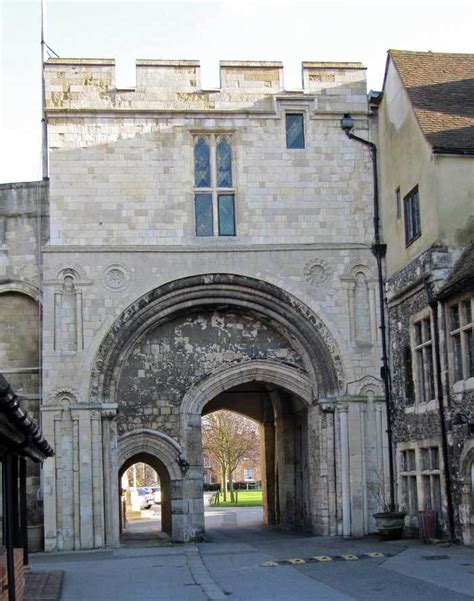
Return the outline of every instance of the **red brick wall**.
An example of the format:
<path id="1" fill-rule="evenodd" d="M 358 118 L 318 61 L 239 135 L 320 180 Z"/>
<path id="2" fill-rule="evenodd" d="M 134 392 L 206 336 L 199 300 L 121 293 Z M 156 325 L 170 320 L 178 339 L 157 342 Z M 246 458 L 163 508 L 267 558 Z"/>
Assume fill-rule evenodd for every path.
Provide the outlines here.
<path id="1" fill-rule="evenodd" d="M 19 601 L 23 601 L 24 593 L 24 582 L 23 559 L 23 549 L 18 548 L 14 550 L 15 576 L 16 600 Z M 1 585 L 0 596 L 0 601 L 8 601 L 8 592 L 7 588 L 8 582 L 7 564 L 6 551 L 2 551 L 0 558 L 0 581 Z"/>

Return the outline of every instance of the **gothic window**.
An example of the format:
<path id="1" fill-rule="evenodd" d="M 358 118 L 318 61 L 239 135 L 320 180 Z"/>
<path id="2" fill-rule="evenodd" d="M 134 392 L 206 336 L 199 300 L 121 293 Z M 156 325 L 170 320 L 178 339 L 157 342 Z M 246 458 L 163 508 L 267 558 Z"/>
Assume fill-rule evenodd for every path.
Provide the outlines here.
<path id="1" fill-rule="evenodd" d="M 305 149 L 304 128 L 304 114 L 288 113 L 286 115 L 286 131 L 287 149 Z"/>
<path id="2" fill-rule="evenodd" d="M 194 145 L 194 191 L 196 236 L 201 237 L 218 236 L 236 236 L 235 205 L 235 195 L 233 186 L 231 137 L 213 134 L 195 137 Z"/>
<path id="3" fill-rule="evenodd" d="M 217 188 L 232 188 L 232 153 L 230 144 L 227 138 L 224 137 L 218 140 L 216 157 L 217 166 Z"/>
<path id="4" fill-rule="evenodd" d="M 211 184 L 210 156 L 210 152 L 208 140 L 204 136 L 197 139 L 195 146 L 195 153 L 194 157 L 195 185 L 196 188 L 209 188 Z"/>
<path id="5" fill-rule="evenodd" d="M 473 309 L 474 297 L 468 297 L 451 304 L 448 308 L 448 315 L 451 363 L 453 376 L 453 381 L 465 380 L 474 376 L 474 335 Z"/>

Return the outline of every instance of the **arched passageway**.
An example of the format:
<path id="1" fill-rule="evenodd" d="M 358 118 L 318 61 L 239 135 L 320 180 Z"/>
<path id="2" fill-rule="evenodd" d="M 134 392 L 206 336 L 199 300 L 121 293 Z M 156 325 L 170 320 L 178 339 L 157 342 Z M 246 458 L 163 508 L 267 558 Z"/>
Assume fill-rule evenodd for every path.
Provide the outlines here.
<path id="1" fill-rule="evenodd" d="M 262 487 L 263 522 L 267 525 L 276 525 L 291 529 L 311 529 L 311 517 L 309 509 L 311 504 L 308 449 L 308 411 L 305 402 L 293 394 L 274 384 L 261 381 L 257 375 L 255 380 L 235 386 L 223 391 L 209 401 L 204 407 L 202 412 L 203 416 L 222 409 L 233 411 L 256 421 L 260 428 L 260 448 Z"/>
<path id="2" fill-rule="evenodd" d="M 78 422 L 77 440 L 86 440 L 92 430 L 96 447 L 102 445 L 103 455 L 90 455 L 93 474 L 105 473 L 103 488 L 83 499 L 95 516 L 97 525 L 81 534 L 81 549 L 104 544 L 115 546 L 120 538 L 117 479 L 120 470 L 140 457 L 169 475 L 169 510 L 164 525 L 175 541 L 202 540 L 204 533 L 203 472 L 201 425 L 202 414 L 220 408 L 233 409 L 260 422 L 264 441 L 264 485 L 265 523 L 322 534 L 360 535 L 369 531 L 372 506 L 367 487 L 374 469 L 385 474 L 384 411 L 377 378 L 362 372 L 359 378 L 348 382 L 339 348 L 324 322 L 306 305 L 287 292 L 261 280 L 229 274 L 208 274 L 177 280 L 151 290 L 129 305 L 117 318 L 101 342 L 92 365 L 88 396 L 90 409 L 85 407 Z M 55 548 L 61 518 L 65 522 L 65 513 L 56 514 L 53 506 L 46 519 L 48 548 Z M 62 455 L 47 473 L 47 481 L 53 486 L 63 473 L 70 473 L 74 462 L 67 464 L 68 456 Z M 65 410 L 56 416 L 65 432 L 69 426 Z M 54 430 L 56 413 L 45 413 L 48 426 Z M 75 491 L 72 509 L 66 517 L 71 520 L 79 500 Z M 85 472 L 78 491 L 92 482 Z M 51 496 L 56 502 L 59 496 L 54 489 Z M 99 520 L 104 515 L 104 530 Z"/>
<path id="3" fill-rule="evenodd" d="M 130 457 L 121 467 L 119 471 L 120 519 L 120 527 L 121 537 L 125 534 L 131 535 L 138 531 L 147 533 L 150 538 L 158 537 L 160 532 L 170 535 L 172 530 L 171 511 L 171 502 L 170 479 L 168 471 L 161 460 L 149 453 L 143 452 Z M 124 490 L 124 476 L 128 470 L 138 464 L 151 467 L 157 476 L 154 481 L 149 483 L 143 481 L 128 483 Z M 156 504 L 151 488 L 151 486 L 159 484 L 160 491 L 159 510 L 154 512 L 154 518 L 150 526 L 139 530 L 130 528 L 132 520 L 142 519 L 142 511 L 152 508 Z M 157 520 L 157 512 L 159 515 Z"/>

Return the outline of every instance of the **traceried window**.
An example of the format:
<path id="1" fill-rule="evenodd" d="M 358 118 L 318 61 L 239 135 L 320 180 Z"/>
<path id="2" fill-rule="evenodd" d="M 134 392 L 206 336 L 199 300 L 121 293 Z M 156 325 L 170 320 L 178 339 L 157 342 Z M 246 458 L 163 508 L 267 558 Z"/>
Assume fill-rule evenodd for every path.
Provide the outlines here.
<path id="1" fill-rule="evenodd" d="M 421 235 L 421 228 L 418 185 L 404 197 L 405 230 L 406 242 L 407 246 L 413 241 Z"/>
<path id="2" fill-rule="evenodd" d="M 222 236 L 236 236 L 235 210 L 235 191 L 233 187 L 232 156 L 231 138 L 227 135 L 207 134 L 196 136 L 194 140 L 194 195 L 196 236 L 205 237 L 217 235 Z"/>
<path id="3" fill-rule="evenodd" d="M 286 113 L 286 133 L 287 149 L 305 149 L 304 126 L 304 116 L 300 113 Z"/>
<path id="4" fill-rule="evenodd" d="M 448 308 L 448 316 L 450 336 L 450 351 L 453 377 L 454 381 L 465 380 L 474 376 L 474 334 L 473 311 L 474 297 L 469 297 L 452 304 Z"/>
<path id="5" fill-rule="evenodd" d="M 434 370 L 433 347 L 431 324 L 431 317 L 427 316 L 414 322 L 414 346 L 415 368 L 416 372 L 415 377 L 415 381 L 416 397 L 419 402 L 427 402 L 435 398 L 435 385 Z"/>

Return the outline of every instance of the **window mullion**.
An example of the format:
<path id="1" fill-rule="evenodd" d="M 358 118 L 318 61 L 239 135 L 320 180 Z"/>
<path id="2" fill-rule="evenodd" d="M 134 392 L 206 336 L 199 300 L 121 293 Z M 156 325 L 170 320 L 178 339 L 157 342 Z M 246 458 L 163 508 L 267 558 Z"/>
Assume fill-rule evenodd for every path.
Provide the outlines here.
<path id="1" fill-rule="evenodd" d="M 216 136 L 212 135 L 210 139 L 210 146 L 211 174 L 212 200 L 213 212 L 213 216 L 214 236 L 219 236 L 218 221 L 217 191 L 217 164 L 216 141 Z"/>

